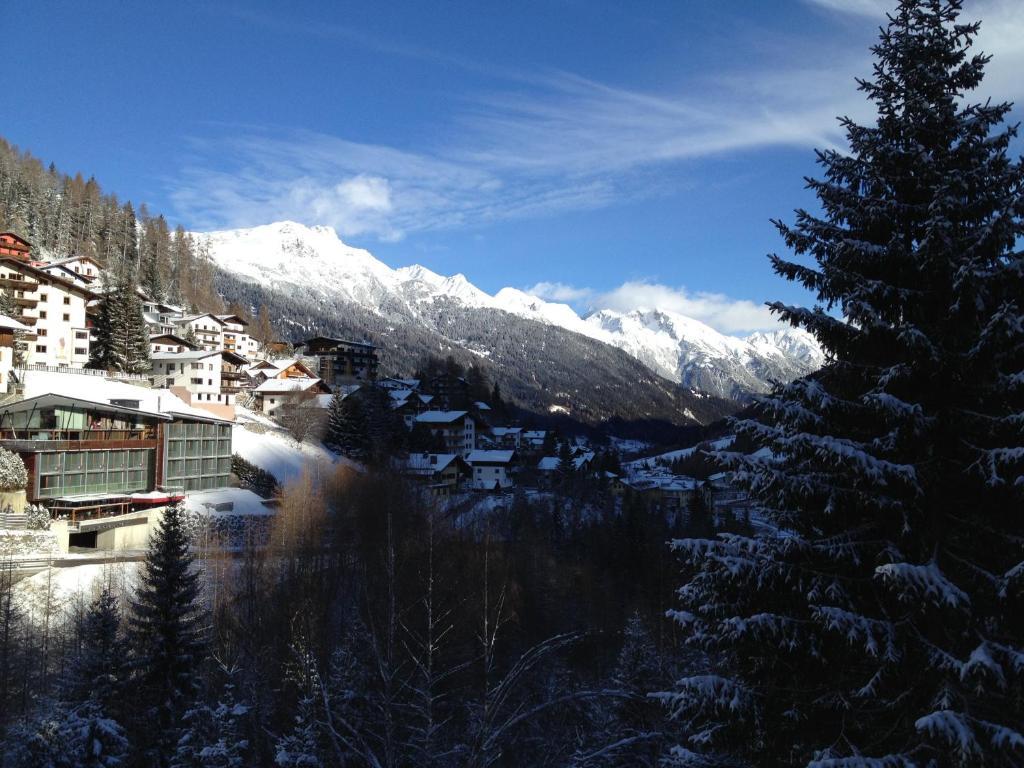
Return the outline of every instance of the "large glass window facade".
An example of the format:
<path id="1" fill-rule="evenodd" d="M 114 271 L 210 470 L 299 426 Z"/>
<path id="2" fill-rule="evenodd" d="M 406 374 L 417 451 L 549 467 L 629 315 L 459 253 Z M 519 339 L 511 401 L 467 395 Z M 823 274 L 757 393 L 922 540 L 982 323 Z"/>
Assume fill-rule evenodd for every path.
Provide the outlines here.
<path id="1" fill-rule="evenodd" d="M 113 450 L 63 451 L 44 452 L 37 454 L 38 496 L 42 498 L 56 498 L 64 496 L 84 494 L 143 492 L 151 489 L 153 484 L 154 449 L 118 449 Z"/>
<path id="2" fill-rule="evenodd" d="M 190 422 L 174 422 L 166 428 L 166 470 L 164 474 L 166 486 L 182 488 L 186 491 L 214 489 L 228 486 L 231 469 L 231 425 Z"/>

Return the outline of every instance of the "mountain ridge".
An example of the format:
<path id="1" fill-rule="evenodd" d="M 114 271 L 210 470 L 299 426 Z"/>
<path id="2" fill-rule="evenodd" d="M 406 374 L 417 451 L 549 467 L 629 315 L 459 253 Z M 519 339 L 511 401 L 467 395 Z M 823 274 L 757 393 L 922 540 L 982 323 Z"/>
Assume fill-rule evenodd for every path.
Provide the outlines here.
<path id="1" fill-rule="evenodd" d="M 492 296 L 477 287 L 462 273 L 445 277 L 420 264 L 390 268 L 366 250 L 345 244 L 331 226 L 307 226 L 289 220 L 255 227 L 196 234 L 206 244 L 215 263 L 221 268 L 268 287 L 290 285 L 323 298 L 329 293 L 338 294 L 376 314 L 400 311 L 422 319 L 424 308 L 440 300 L 451 301 L 471 310 L 497 310 L 576 333 L 623 350 L 661 376 L 687 387 L 725 398 L 739 399 L 768 390 L 775 381 L 787 381 L 811 372 L 821 366 L 825 357 L 811 336 L 802 330 L 782 328 L 757 332 L 745 338 L 723 334 L 699 321 L 665 309 L 637 309 L 625 313 L 602 308 L 582 318 L 567 304 L 549 302 L 513 287 L 504 287 Z"/>

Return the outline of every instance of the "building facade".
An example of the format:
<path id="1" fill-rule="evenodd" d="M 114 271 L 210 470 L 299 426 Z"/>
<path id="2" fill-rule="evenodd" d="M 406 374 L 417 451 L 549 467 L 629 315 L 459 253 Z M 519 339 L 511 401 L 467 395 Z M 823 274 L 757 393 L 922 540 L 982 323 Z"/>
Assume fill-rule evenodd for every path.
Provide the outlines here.
<path id="1" fill-rule="evenodd" d="M 304 353 L 308 356 L 317 357 L 319 377 L 329 386 L 359 382 L 376 381 L 379 365 L 377 347 L 367 342 L 357 342 L 325 337 L 315 337 L 304 342 Z"/>

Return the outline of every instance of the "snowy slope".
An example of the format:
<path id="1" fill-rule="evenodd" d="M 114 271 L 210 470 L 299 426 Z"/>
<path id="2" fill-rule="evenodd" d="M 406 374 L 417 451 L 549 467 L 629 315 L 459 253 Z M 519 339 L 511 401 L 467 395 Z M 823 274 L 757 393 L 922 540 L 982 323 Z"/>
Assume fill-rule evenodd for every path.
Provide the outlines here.
<path id="1" fill-rule="evenodd" d="M 438 308 L 458 307 L 461 311 L 499 310 L 530 320 L 569 331 L 620 348 L 663 377 L 686 386 L 729 398 L 767 390 L 772 379 L 789 380 L 818 368 L 823 356 L 813 339 L 802 331 L 785 330 L 755 334 L 745 339 L 725 335 L 692 318 L 656 309 L 639 309 L 627 314 L 601 310 L 583 319 L 567 304 L 548 302 L 514 288 L 503 288 L 494 297 L 476 287 L 462 273 L 447 278 L 419 265 L 392 269 L 365 250 L 343 244 L 332 227 L 309 227 L 293 222 L 281 222 L 248 229 L 232 230 L 197 235 L 219 267 L 248 282 L 282 291 L 313 306 L 336 307 L 339 297 L 397 325 L 413 320 L 436 330 Z"/>
<path id="2" fill-rule="evenodd" d="M 310 442 L 297 443 L 283 430 L 269 419 L 239 407 L 236 412 L 236 421 L 232 430 L 232 443 L 233 451 L 249 462 L 272 474 L 282 486 L 299 481 L 304 471 L 320 472 L 327 471 L 340 462 L 352 464 L 348 460 L 331 453 L 318 443 Z"/>

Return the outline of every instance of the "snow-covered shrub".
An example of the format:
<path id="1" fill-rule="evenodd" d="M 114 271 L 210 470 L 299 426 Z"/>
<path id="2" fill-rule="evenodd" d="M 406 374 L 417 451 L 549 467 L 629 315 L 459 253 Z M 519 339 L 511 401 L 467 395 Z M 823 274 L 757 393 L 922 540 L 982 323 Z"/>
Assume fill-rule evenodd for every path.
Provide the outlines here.
<path id="1" fill-rule="evenodd" d="M 0 447 L 0 491 L 22 490 L 27 486 L 27 472 L 23 461 L 18 455 Z"/>
<path id="2" fill-rule="evenodd" d="M 45 531 L 50 529 L 52 519 L 49 510 L 41 504 L 30 504 L 25 508 L 26 526 L 29 530 L 40 530 Z"/>

